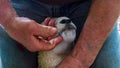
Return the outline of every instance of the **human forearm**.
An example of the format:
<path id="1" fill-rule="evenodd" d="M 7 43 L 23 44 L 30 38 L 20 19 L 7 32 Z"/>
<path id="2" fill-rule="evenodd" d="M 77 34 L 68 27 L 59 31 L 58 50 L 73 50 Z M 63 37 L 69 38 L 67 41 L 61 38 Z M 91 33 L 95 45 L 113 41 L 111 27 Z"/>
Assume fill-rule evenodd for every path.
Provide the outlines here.
<path id="1" fill-rule="evenodd" d="M 110 33 L 113 27 L 118 16 L 120 11 L 119 6 L 120 8 L 120 0 L 95 0 L 92 2 L 92 6 L 91 6 L 89 14 L 86 20 L 85 24 L 78 40 L 75 47 L 72 52 L 58 67 L 59 68 L 89 68 L 94 61 L 96 57 L 104 42 Z"/>
<path id="2" fill-rule="evenodd" d="M 72 53 L 72 56 L 78 60 L 81 60 L 79 61 L 83 64 L 84 68 L 89 68 L 89 67 L 94 61 L 94 60 L 102 46 L 104 42 L 108 36 L 112 29 L 118 16 L 120 11 L 119 6 L 120 8 L 120 0 L 94 0 L 91 7 L 88 17 L 85 23 L 84 27 L 80 36 L 77 43 L 75 48 L 74 49 Z"/>
<path id="3" fill-rule="evenodd" d="M 17 16 L 15 11 L 14 10 L 11 5 L 10 0 L 0 0 L 0 25 L 1 23 L 4 27 L 8 26 L 9 22 L 10 24 L 11 22 L 14 18 L 16 16 Z"/>

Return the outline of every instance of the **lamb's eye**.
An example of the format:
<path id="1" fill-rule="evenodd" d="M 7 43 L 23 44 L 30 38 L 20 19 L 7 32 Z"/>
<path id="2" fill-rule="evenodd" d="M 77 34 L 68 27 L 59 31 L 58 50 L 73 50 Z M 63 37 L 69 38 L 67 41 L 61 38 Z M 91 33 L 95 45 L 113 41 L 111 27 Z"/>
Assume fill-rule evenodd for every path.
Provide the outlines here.
<path id="1" fill-rule="evenodd" d="M 62 24 L 66 24 L 71 22 L 71 20 L 69 19 L 63 19 L 63 20 L 59 22 Z"/>

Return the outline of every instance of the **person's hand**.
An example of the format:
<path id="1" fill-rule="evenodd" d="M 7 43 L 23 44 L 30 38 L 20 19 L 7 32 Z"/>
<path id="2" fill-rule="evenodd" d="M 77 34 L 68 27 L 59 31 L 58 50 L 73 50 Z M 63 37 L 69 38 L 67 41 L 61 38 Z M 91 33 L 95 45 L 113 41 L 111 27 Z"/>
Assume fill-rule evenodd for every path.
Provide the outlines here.
<path id="1" fill-rule="evenodd" d="M 16 17 L 10 24 L 5 27 L 7 33 L 14 39 L 20 43 L 30 51 L 34 52 L 37 51 L 44 50 L 48 50 L 53 49 L 56 45 L 62 41 L 62 39 L 63 38 L 59 37 L 49 40 L 47 40 L 48 37 L 52 37 L 53 36 L 57 33 L 57 29 L 49 26 L 42 25 L 37 23 L 33 20 L 27 19 L 29 18 L 21 17 Z"/>

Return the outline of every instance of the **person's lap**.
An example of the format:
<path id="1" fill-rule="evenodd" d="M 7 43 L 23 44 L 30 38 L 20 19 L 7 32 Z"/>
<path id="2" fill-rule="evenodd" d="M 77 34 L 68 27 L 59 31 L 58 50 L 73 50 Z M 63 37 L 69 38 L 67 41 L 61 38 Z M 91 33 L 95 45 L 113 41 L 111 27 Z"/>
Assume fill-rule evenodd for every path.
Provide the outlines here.
<path id="1" fill-rule="evenodd" d="M 113 30 L 105 42 L 97 57 L 94 63 L 91 67 L 92 68 L 120 68 L 120 57 L 119 59 L 120 53 L 120 45 L 118 44 L 120 44 L 118 39 L 119 39 L 118 33 L 116 25 L 115 26 Z"/>
<path id="2" fill-rule="evenodd" d="M 70 17 L 72 21 L 76 24 L 78 29 L 77 32 L 80 32 L 84 23 L 85 20 L 87 16 L 90 5 L 90 3 L 88 2 L 72 4 L 67 5 L 63 6 L 52 6 L 41 3 L 39 3 L 39 5 L 41 5 L 41 7 L 39 6 L 37 7 L 38 4 L 37 3 L 36 5 L 33 1 L 32 7 L 30 4 L 24 7 L 24 9 L 21 5 L 17 5 L 17 3 L 12 3 L 17 12 L 20 16 L 25 16 L 35 20 L 36 21 L 40 23 L 41 22 L 48 16 L 53 17 L 66 16 Z M 8 36 L 6 32 L 1 28 L 0 29 L 0 63 L 2 64 L 2 68 L 37 68 L 37 57 L 36 53 L 31 53 L 25 49 L 20 50 L 22 49 L 16 45 L 21 45 L 19 44 Z M 119 62 L 120 64 L 120 60 L 118 56 L 120 56 L 119 51 L 119 43 L 117 38 L 118 38 L 117 32 L 117 28 L 114 28 L 114 29 L 104 44 L 93 65 L 92 64 L 91 68 L 118 68 L 120 67 Z M 23 3 L 22 0 L 19 0 L 22 1 L 18 3 Z M 26 1 L 25 4 L 23 5 L 26 5 Z M 79 33 L 78 34 L 79 36 Z"/>
<path id="3" fill-rule="evenodd" d="M 37 62 L 36 53 L 32 53 L 28 51 L 22 47 L 20 47 L 21 45 L 9 37 L 8 35 L 3 28 L 0 27 L 0 68 L 37 68 Z"/>

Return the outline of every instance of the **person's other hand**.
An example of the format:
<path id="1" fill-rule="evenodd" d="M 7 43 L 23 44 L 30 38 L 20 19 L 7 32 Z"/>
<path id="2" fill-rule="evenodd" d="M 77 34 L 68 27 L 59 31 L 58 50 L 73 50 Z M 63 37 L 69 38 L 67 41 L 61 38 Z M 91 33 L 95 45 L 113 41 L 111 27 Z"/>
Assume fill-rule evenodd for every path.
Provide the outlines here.
<path id="1" fill-rule="evenodd" d="M 44 24 L 47 26 L 50 26 L 55 27 L 55 20 L 49 17 L 48 17 L 44 20 Z"/>
<path id="2" fill-rule="evenodd" d="M 57 29 L 52 27 L 39 24 L 35 22 L 35 21 L 28 18 L 22 17 L 16 17 L 10 24 L 5 27 L 6 30 L 9 35 L 14 39 L 20 43 L 26 48 L 30 51 L 33 52 L 34 52 L 42 50 L 48 50 L 53 49 L 56 45 L 62 41 L 62 38 L 61 37 L 57 37 L 53 39 L 49 40 L 46 39 L 49 37 L 54 37 L 52 36 L 56 35 L 57 31 Z"/>

